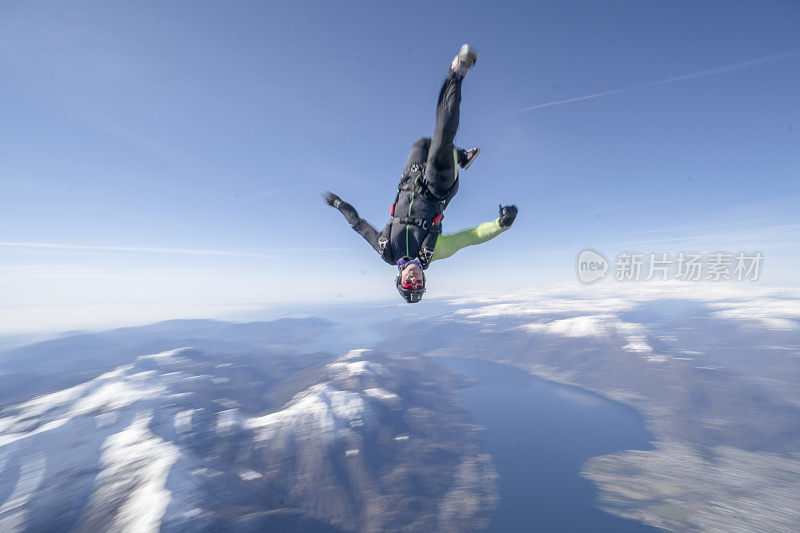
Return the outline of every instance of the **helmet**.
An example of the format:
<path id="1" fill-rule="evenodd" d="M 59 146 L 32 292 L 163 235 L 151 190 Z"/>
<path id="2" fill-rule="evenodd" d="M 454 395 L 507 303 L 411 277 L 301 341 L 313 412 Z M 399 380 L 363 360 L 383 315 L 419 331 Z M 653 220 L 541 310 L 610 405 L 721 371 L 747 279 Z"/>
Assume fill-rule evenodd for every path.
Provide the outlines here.
<path id="1" fill-rule="evenodd" d="M 401 296 L 409 303 L 416 303 L 420 301 L 426 289 L 425 290 L 424 283 L 421 288 L 417 289 L 408 289 L 403 287 L 401 280 L 401 276 L 399 274 L 396 278 L 396 286 Z"/>
<path id="2" fill-rule="evenodd" d="M 396 262 L 399 270 L 399 272 L 395 281 L 398 291 L 407 303 L 416 303 L 420 301 L 425 291 L 425 276 L 423 270 L 423 282 L 421 287 L 417 288 L 406 287 L 402 282 L 401 277 L 402 272 L 409 263 L 414 263 L 421 267 L 421 262 L 417 259 L 412 259 L 409 257 L 404 257 Z"/>

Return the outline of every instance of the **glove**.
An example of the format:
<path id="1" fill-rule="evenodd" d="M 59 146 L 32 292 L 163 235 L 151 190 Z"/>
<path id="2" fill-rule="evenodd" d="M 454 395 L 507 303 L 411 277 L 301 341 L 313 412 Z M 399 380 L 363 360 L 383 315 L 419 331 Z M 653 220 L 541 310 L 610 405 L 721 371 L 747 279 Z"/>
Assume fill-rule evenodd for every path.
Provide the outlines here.
<path id="1" fill-rule="evenodd" d="M 334 207 L 338 209 L 342 203 L 342 199 L 335 194 L 329 191 L 322 193 L 323 199 L 327 205 Z"/>
<path id="2" fill-rule="evenodd" d="M 325 203 L 339 210 L 351 226 L 352 228 L 359 220 L 359 216 L 355 208 L 351 205 L 343 200 L 335 194 L 328 191 L 328 192 L 321 194 Z"/>
<path id="3" fill-rule="evenodd" d="M 510 227 L 513 223 L 517 215 L 518 211 L 517 207 L 514 205 L 503 206 L 501 204 L 499 207 L 499 225 L 504 228 Z"/>

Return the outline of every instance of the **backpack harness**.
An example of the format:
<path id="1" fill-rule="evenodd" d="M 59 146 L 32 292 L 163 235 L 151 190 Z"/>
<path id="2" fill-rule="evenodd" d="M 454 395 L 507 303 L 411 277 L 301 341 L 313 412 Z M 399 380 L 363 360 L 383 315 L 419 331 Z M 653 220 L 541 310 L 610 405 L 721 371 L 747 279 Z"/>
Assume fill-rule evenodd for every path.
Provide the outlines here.
<path id="1" fill-rule="evenodd" d="M 444 216 L 444 210 L 450 198 L 450 193 L 457 182 L 442 196 L 436 195 L 430 188 L 424 178 L 426 163 L 414 163 L 411 167 L 409 173 L 403 176 L 400 182 L 395 200 L 390 209 L 390 222 L 381 234 L 378 240 L 381 256 L 385 261 L 393 264 L 397 258 L 392 257 L 392 247 L 388 245 L 391 232 L 392 224 L 397 223 L 416 226 L 427 232 L 421 243 L 418 255 L 423 269 L 427 268 L 431 260 L 437 239 L 442 230 L 441 222 Z M 412 201 L 417 194 L 437 205 L 438 213 L 430 220 L 410 217 Z M 408 216 L 395 216 L 395 209 L 402 191 L 411 191 L 412 196 Z M 458 175 L 456 166 L 456 181 Z"/>

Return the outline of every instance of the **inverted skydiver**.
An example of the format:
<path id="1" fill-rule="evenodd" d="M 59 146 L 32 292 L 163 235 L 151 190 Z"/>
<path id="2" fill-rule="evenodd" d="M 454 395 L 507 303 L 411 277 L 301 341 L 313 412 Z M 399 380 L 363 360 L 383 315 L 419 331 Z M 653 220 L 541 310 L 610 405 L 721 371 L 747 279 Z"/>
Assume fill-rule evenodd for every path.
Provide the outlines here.
<path id="1" fill-rule="evenodd" d="M 518 212 L 516 205 L 500 206 L 499 217 L 476 227 L 453 234 L 441 235 L 443 212 L 459 188 L 458 167 L 467 170 L 479 152 L 479 147 L 468 150 L 456 148 L 453 143 L 458 128 L 462 81 L 467 72 L 477 62 L 477 52 L 465 43 L 452 62 L 438 98 L 434 133 L 432 138 L 423 137 L 414 143 L 404 169 L 395 200 L 390 211 L 391 218 L 381 233 L 359 216 L 355 208 L 331 192 L 322 194 L 325 202 L 339 210 L 353 229 L 369 242 L 387 263 L 397 266 L 399 272 L 394 282 L 400 294 L 409 303 L 419 302 L 425 291 L 426 280 L 424 272 L 432 261 L 449 257 L 464 247 L 485 242 L 510 228 Z"/>

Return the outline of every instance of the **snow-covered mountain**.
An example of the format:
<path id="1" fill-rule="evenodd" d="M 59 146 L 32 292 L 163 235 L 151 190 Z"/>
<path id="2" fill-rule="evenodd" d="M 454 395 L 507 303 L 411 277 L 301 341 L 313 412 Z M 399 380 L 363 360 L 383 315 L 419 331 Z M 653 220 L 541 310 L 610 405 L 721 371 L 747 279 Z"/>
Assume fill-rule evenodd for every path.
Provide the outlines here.
<path id="1" fill-rule="evenodd" d="M 429 363 L 412 358 L 388 357 L 357 349 L 335 359 L 297 369 L 297 359 L 209 354 L 188 347 L 140 357 L 83 383 L 17 404 L 0 412 L 0 531 L 45 530 L 175 531 L 212 529 L 261 530 L 268 527 L 296 530 L 468 529 L 479 526 L 494 504 L 496 474 L 488 458 L 477 453 L 475 432 L 449 397 L 456 379 Z M 465 510 L 460 503 L 466 496 L 474 504 Z"/>

